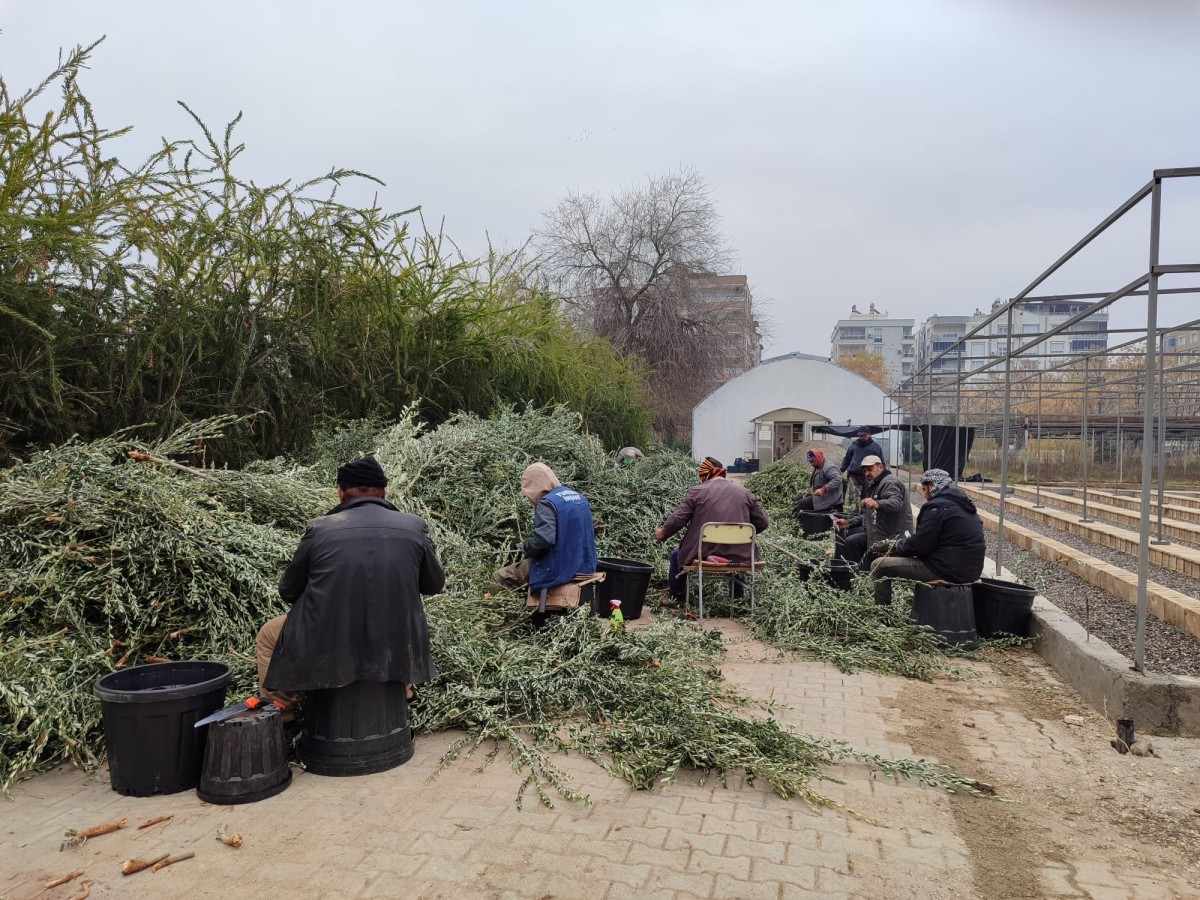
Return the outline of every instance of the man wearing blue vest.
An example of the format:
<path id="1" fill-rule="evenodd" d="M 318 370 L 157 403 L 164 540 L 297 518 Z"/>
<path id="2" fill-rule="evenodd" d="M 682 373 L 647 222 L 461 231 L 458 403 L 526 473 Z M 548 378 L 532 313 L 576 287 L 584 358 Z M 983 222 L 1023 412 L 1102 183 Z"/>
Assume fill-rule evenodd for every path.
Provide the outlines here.
<path id="1" fill-rule="evenodd" d="M 597 557 L 591 508 L 585 497 L 569 487 L 563 486 L 549 466 L 539 462 L 528 466 L 522 474 L 521 491 L 535 508 L 533 533 L 521 546 L 525 557 L 521 562 L 500 569 L 493 573 L 491 585 L 493 593 L 508 588 L 518 588 L 526 584 L 534 591 L 569 583 L 576 574 L 590 574 L 596 571 Z"/>

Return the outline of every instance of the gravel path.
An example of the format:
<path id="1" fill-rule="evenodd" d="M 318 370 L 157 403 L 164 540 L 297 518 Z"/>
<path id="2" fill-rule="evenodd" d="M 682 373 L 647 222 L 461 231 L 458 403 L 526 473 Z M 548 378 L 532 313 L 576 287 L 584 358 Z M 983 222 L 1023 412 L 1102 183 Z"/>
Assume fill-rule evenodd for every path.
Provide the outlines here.
<path id="1" fill-rule="evenodd" d="M 1045 561 L 1030 552 L 1020 550 L 1005 542 L 1005 564 L 1022 582 L 1034 587 L 1062 610 L 1083 624 L 1090 604 L 1091 631 L 1119 652 L 1133 659 L 1136 628 L 1136 613 L 1133 606 L 1077 577 L 1056 564 Z M 1150 615 L 1147 621 L 1146 666 L 1148 671 L 1165 674 L 1200 676 L 1200 642 L 1188 634 Z M 1006 520 L 1073 547 L 1129 571 L 1137 571 L 1136 557 L 1053 529 L 1019 515 L 1010 506 L 1005 512 Z M 1200 593 L 1200 582 L 1151 564 L 1149 579 L 1195 597 Z M 985 530 L 989 556 L 995 558 L 996 534 Z M 976 501 L 983 508 L 997 513 L 997 504 Z"/>
<path id="2" fill-rule="evenodd" d="M 1089 502 L 1088 517 L 1104 524 L 1132 531 L 1128 523 L 1111 518 L 1098 511 Z M 1200 543 L 1193 541 L 1185 540 L 1175 537 L 1168 537 L 1169 543 L 1200 550 Z M 1156 514 L 1151 517 L 1151 540 L 1155 539 L 1157 533 L 1156 526 L 1157 520 Z M 1049 508 L 1057 512 L 1073 512 L 1077 514 L 1082 510 L 1066 510 L 1052 504 L 1047 504 Z M 1052 492 L 1043 490 L 1043 499 Z M 1028 500 L 1032 498 L 1022 497 L 1019 499 Z M 1006 510 L 1007 518 L 1011 510 Z M 1137 532 L 1133 531 L 1135 537 Z"/>

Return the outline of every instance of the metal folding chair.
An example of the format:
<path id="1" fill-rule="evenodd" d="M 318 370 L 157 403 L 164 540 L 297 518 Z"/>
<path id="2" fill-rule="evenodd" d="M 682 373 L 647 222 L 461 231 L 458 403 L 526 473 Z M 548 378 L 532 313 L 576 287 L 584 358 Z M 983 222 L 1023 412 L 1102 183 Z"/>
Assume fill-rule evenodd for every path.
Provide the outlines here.
<path id="1" fill-rule="evenodd" d="M 699 621 L 703 625 L 703 595 L 705 574 L 728 576 L 731 601 L 734 593 L 736 579 L 739 574 L 749 574 L 749 589 L 752 615 L 755 607 L 754 580 L 756 570 L 762 568 L 764 563 L 756 558 L 756 530 L 753 524 L 746 522 L 742 523 L 721 522 L 702 525 L 697 559 L 692 563 L 682 567 L 687 576 L 687 585 L 685 591 L 685 612 L 690 594 L 693 575 L 697 576 L 699 588 Z M 705 544 L 714 545 L 750 545 L 750 565 L 732 565 L 705 563 Z"/>

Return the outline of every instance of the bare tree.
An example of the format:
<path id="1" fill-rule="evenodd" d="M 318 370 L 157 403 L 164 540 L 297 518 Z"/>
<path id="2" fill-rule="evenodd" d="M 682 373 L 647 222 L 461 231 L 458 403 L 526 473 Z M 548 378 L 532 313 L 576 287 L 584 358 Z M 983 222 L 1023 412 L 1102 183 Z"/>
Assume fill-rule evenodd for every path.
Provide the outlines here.
<path id="1" fill-rule="evenodd" d="M 693 169 L 681 169 L 605 198 L 595 194 L 570 193 L 548 212 L 533 238 L 550 285 L 582 325 L 611 341 L 622 354 L 639 357 L 646 366 L 656 411 L 656 427 L 668 438 L 688 433 L 692 407 L 722 381 L 753 364 L 758 344 L 757 326 L 747 294 L 741 308 L 720 291 L 719 273 L 728 269 L 732 254 L 720 230 L 718 211 L 701 176 Z"/>

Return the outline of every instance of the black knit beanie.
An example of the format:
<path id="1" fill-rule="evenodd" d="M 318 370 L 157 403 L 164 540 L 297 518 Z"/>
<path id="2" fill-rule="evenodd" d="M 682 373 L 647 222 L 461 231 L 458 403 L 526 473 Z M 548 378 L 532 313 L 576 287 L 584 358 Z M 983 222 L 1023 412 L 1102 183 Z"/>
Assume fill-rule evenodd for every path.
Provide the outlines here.
<path id="1" fill-rule="evenodd" d="M 367 456 L 348 463 L 340 467 L 337 472 L 337 485 L 344 489 L 358 487 L 372 487 L 383 488 L 387 486 L 388 480 L 382 467 L 374 457 Z"/>

